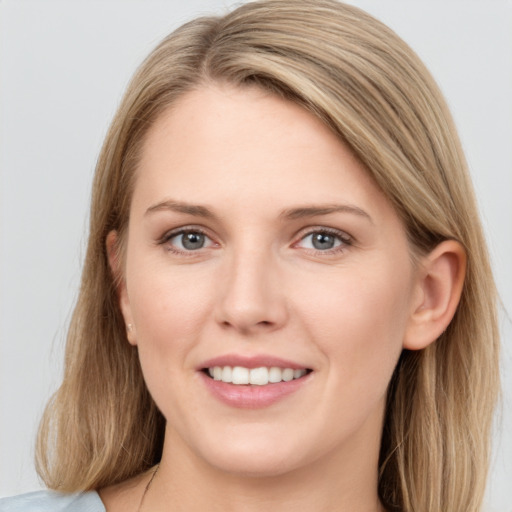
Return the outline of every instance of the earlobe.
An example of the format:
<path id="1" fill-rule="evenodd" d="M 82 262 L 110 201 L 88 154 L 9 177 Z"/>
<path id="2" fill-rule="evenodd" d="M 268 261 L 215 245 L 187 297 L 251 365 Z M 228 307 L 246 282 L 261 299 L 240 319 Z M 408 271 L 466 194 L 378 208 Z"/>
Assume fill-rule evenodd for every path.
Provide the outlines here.
<path id="1" fill-rule="evenodd" d="M 404 348 L 411 350 L 421 350 L 437 339 L 448 326 L 454 315 L 461 297 L 464 282 L 466 267 L 466 254 L 464 248 L 458 241 L 448 240 L 439 244 L 436 248 L 423 258 L 419 273 L 415 291 L 416 303 L 412 305 L 412 310 L 404 339 Z"/>
<path id="2" fill-rule="evenodd" d="M 121 259 L 119 253 L 119 236 L 117 231 L 112 231 L 107 235 L 106 242 L 106 249 L 109 265 L 113 276 L 119 303 L 126 327 L 127 338 L 130 344 L 137 345 L 136 340 L 135 329 L 131 313 L 131 309 L 126 288 L 126 282 L 124 277 L 124 273 L 121 267 Z"/>

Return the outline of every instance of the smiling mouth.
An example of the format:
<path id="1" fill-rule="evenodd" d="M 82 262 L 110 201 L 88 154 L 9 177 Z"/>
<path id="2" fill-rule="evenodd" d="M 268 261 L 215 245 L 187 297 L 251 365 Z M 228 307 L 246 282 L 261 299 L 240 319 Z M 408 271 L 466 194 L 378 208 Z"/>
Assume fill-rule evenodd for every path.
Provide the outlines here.
<path id="1" fill-rule="evenodd" d="M 201 370 L 207 375 L 214 380 L 237 385 L 252 385 L 263 386 L 300 379 L 313 371 L 307 368 L 299 369 L 272 367 L 265 367 L 249 368 L 238 366 L 214 366 Z"/>

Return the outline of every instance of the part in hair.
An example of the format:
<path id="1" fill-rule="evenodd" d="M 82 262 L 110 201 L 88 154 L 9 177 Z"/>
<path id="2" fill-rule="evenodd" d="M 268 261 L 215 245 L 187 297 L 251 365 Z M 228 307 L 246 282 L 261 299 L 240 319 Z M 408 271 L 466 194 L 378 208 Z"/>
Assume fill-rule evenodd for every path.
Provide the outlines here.
<path id="1" fill-rule="evenodd" d="M 354 152 L 395 208 L 409 235 L 412 259 L 427 252 L 444 239 L 458 240 L 467 251 L 468 267 L 459 308 L 445 333 L 424 351 L 403 351 L 389 388 L 380 458 L 379 495 L 386 509 L 399 511 L 478 512 L 482 503 L 488 467 L 490 430 L 498 389 L 498 332 L 496 316 L 496 292 L 467 166 L 450 113 L 432 77 L 411 49 L 389 28 L 357 8 L 329 0 L 270 0 L 245 4 L 225 16 L 195 19 L 168 36 L 148 57 L 133 78 L 109 130 L 97 164 L 92 197 L 89 240 L 79 295 L 68 334 L 63 383 L 48 405 L 40 428 L 37 452 L 38 472 L 50 488 L 67 491 L 96 489 L 127 479 L 160 461 L 165 422 L 145 387 L 136 349 L 128 343 L 116 293 L 117 277 L 110 272 L 105 247 L 106 234 L 115 229 L 123 240 L 129 218 L 131 194 L 145 134 L 158 116 L 186 93 L 213 81 L 241 87 L 256 86 L 302 106 L 327 124 Z M 123 261 L 123 242 L 117 257 Z"/>

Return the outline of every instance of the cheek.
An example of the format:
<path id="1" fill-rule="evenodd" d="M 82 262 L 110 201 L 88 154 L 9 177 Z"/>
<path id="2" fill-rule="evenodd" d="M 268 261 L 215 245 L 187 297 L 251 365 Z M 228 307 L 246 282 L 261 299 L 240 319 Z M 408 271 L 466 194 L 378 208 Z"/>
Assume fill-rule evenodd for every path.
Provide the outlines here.
<path id="1" fill-rule="evenodd" d="M 345 388 L 354 386 L 354 391 L 370 390 L 372 383 L 376 385 L 375 391 L 378 395 L 384 393 L 402 349 L 403 338 L 407 324 L 409 305 L 409 278 L 394 278 L 393 272 L 367 272 L 363 273 L 343 271 L 322 283 L 314 279 L 301 295 L 301 304 L 297 306 L 305 313 L 301 315 L 305 322 L 305 328 L 315 340 L 330 368 L 331 378 L 336 379 L 337 384 Z"/>
<path id="2" fill-rule="evenodd" d="M 140 361 L 147 387 L 165 417 L 169 418 L 180 406 L 180 397 L 187 397 L 189 392 L 188 384 L 183 377 L 183 371 L 189 372 L 193 365 L 190 361 L 190 355 L 199 343 L 209 308 L 205 281 L 200 285 L 197 279 L 188 278 L 177 272 L 170 273 L 168 269 L 155 270 L 138 275 L 132 273 L 132 280 L 129 286 L 130 303 L 136 330 L 137 343 Z"/>
<path id="3" fill-rule="evenodd" d="M 134 259 L 128 269 L 130 278 L 127 285 L 131 311 L 136 329 L 136 340 L 143 373 L 149 390 L 165 414 L 167 408 L 161 401 L 168 401 L 173 399 L 168 389 L 180 390 L 184 385 L 178 373 L 183 369 L 189 370 L 193 365 L 190 361 L 190 356 L 200 339 L 208 313 L 211 309 L 210 303 L 212 294 L 210 282 L 200 272 L 190 273 L 183 268 L 172 268 L 168 265 Z"/>
<path id="4" fill-rule="evenodd" d="M 137 329 L 137 335 L 139 342 L 149 341 L 166 346 L 194 336 L 197 332 L 209 308 L 211 293 L 210 280 L 206 279 L 205 272 L 201 271 L 190 272 L 183 269 L 162 265 L 148 265 L 143 263 L 138 267 L 147 269 L 139 274 L 135 271 L 131 273 L 132 278 L 128 285 L 128 291 L 132 313 Z"/>

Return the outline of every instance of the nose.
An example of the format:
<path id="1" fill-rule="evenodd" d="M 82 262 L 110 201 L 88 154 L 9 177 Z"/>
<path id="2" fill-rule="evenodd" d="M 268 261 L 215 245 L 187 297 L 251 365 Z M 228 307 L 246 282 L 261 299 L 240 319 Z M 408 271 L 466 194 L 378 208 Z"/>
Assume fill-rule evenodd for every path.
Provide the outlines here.
<path id="1" fill-rule="evenodd" d="M 288 310 L 286 296 L 283 286 L 277 262 L 273 261 L 272 255 L 262 251 L 249 250 L 237 253 L 226 262 L 225 273 L 221 276 L 222 284 L 219 288 L 219 292 L 216 310 L 216 320 L 225 329 L 232 329 L 245 335 L 249 335 L 277 330 L 287 323 L 288 317 Z"/>

